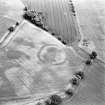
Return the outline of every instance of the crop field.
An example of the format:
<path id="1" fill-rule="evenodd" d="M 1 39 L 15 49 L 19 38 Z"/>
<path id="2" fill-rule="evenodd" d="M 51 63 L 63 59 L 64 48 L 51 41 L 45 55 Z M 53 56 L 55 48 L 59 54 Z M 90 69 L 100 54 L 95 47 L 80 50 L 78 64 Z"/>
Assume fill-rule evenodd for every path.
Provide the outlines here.
<path id="1" fill-rule="evenodd" d="M 69 0 L 43 0 L 45 1 L 41 0 L 33 0 L 29 1 L 27 0 L 23 0 L 23 3 L 30 8 L 43 13 L 45 17 L 46 21 L 46 25 L 48 26 L 48 30 L 54 33 L 56 34 L 54 35 L 61 36 L 62 36 L 64 40 L 66 40 L 68 44 L 70 44 L 74 42 L 76 40 L 80 40 L 81 37 L 79 31 L 78 33 L 78 28 L 74 28 L 77 27 L 78 27 L 77 24 L 76 17 L 73 15 L 71 3 Z"/>

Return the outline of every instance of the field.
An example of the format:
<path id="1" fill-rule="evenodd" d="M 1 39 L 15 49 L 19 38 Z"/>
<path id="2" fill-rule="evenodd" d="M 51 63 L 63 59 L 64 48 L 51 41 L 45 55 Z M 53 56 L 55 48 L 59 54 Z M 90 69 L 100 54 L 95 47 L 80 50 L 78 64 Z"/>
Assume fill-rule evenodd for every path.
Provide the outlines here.
<path id="1" fill-rule="evenodd" d="M 23 0 L 23 3 L 27 6 L 32 9 L 34 9 L 39 12 L 43 12 L 46 19 L 46 20 L 45 24 L 49 26 L 48 27 L 49 31 L 54 33 L 58 36 L 62 36 L 64 40 L 66 40 L 69 45 L 73 44 L 75 41 L 77 45 L 78 40 L 80 40 L 81 36 L 78 30 L 78 27 L 76 19 L 71 10 L 70 0 L 33 0 L 29 1 L 27 0 Z M 76 8 L 77 14 L 79 20 L 79 24 L 83 33 L 84 37 L 85 38 L 91 40 L 95 43 L 96 50 L 100 59 L 105 60 L 104 57 L 104 12 L 105 14 L 104 7 L 105 9 L 104 4 L 101 0 L 78 0 L 73 0 L 74 4 Z M 98 63 L 94 62 L 92 66 L 86 66 L 84 70 L 86 76 L 85 81 L 82 82 L 80 87 L 76 95 L 74 95 L 73 99 L 64 103 L 65 104 L 70 105 L 104 105 L 105 101 L 105 88 L 104 90 L 105 85 L 104 70 L 105 70 L 104 66 L 100 63 Z M 1 70 L 1 78 L 5 69 L 10 68 L 14 66 L 18 66 L 18 65 L 12 62 L 11 64 L 10 60 L 12 56 L 12 59 L 20 58 L 20 54 L 21 55 L 24 54 L 17 51 L 16 53 L 12 48 L 12 50 L 10 49 L 7 54 L 10 58 L 6 58 L 5 55 L 1 56 L 1 64 L 3 65 L 4 69 L 2 67 Z M 0 27 L 0 33 L 1 31 L 0 37 L 2 37 L 6 31 L 9 26 L 15 23 L 15 22 L 10 19 L 6 19 L 2 17 L 1 16 L 0 22 L 1 26 Z M 79 65 L 79 58 L 76 58 L 72 51 L 68 52 L 68 57 L 70 61 L 71 66 L 75 66 L 75 64 Z M 7 98 L 10 94 L 11 96 L 15 95 L 10 93 L 15 93 L 12 91 L 8 92 L 8 90 L 12 88 L 10 84 L 6 84 L 6 85 L 10 86 L 3 90 L 2 88 L 0 92 L 1 93 L 6 92 L 5 94 L 0 94 L 1 98 L 4 95 L 4 96 L 8 95 Z M 24 75 L 24 70 L 18 73 L 18 74 L 21 73 L 17 76 L 17 70 L 13 70 L 14 74 L 9 73 L 13 76 L 18 80 L 17 77 L 19 76 L 21 79 L 22 75 L 22 72 Z M 24 59 L 22 60 L 20 59 L 20 63 L 21 61 L 23 66 L 25 64 L 28 68 L 28 64 L 32 65 L 28 62 L 24 63 Z M 26 42 L 24 43 L 24 41 L 19 41 L 23 43 L 17 43 L 19 44 L 25 44 L 26 46 Z M 13 43 L 11 45 L 14 49 L 14 45 Z M 1 55 L 4 53 L 2 49 L 1 54 Z M 11 80 L 11 76 L 7 78 Z M 0 7 L 1 11 L 4 9 Z M 78 68 L 73 69 L 76 70 L 80 68 Z M 63 67 L 63 69 L 65 68 L 67 67 Z M 39 78 L 35 77 L 37 78 L 36 80 Z M 59 78 L 58 81 L 60 81 Z M 32 84 L 35 85 L 35 84 L 36 83 Z M 62 83 L 59 84 L 62 85 Z M 35 86 L 31 87 L 34 88 L 34 87 Z M 35 89 L 31 90 L 34 91 L 34 90 Z M 18 91 L 17 94 L 19 94 Z M 34 53 L 31 54 L 30 56 Z M 21 81 L 20 84 L 21 86 Z"/>

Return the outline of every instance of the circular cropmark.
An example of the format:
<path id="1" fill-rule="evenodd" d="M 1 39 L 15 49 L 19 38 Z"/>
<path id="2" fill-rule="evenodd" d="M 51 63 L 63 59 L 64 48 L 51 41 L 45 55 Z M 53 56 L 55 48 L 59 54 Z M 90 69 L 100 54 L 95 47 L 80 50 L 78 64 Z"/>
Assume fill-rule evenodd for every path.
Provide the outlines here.
<path id="1" fill-rule="evenodd" d="M 42 62 L 46 63 L 50 64 L 48 63 L 53 64 L 61 64 L 65 62 L 66 55 L 64 51 L 62 51 L 64 50 L 55 45 L 50 45 L 42 47 L 39 53 L 39 58 Z"/>

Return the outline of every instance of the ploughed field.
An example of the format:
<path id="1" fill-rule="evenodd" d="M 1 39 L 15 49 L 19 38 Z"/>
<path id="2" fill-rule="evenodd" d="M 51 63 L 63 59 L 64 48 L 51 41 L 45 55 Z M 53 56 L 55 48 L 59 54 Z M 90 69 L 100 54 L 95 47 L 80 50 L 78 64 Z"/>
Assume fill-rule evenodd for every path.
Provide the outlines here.
<path id="1" fill-rule="evenodd" d="M 45 17 L 45 22 L 44 22 L 48 27 L 48 29 L 50 32 L 55 34 L 55 36 L 62 36 L 63 39 L 69 44 L 73 43 L 73 42 L 81 39 L 80 33 L 78 32 L 78 28 L 76 27 L 78 27 L 76 19 L 76 16 L 72 15 L 75 14 L 73 11 L 71 0 L 43 0 L 45 1 L 41 0 L 33 0 L 29 1 L 23 0 L 23 2 L 28 8 L 33 10 L 33 9 L 39 12 L 42 12 L 44 17 Z"/>

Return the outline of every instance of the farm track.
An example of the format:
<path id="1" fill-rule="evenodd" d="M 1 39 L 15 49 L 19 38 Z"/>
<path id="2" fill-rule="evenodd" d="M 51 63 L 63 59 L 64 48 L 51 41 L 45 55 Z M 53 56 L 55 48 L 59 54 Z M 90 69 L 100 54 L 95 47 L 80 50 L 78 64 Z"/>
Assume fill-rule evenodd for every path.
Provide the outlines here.
<path id="1" fill-rule="evenodd" d="M 66 8 L 68 7 L 65 5 L 65 1 L 68 3 L 68 0 L 51 0 L 50 1 L 46 0 L 41 2 L 41 0 L 34 0 L 34 4 L 33 1 L 33 0 L 32 1 L 32 8 L 34 8 L 39 11 L 45 11 L 48 20 L 47 20 L 51 30 L 52 31 L 63 36 L 64 39 L 71 43 L 74 39 L 75 35 L 80 35 L 78 29 L 75 28 L 78 27 L 77 23 L 75 23 L 76 24 L 74 28 L 74 26 L 75 17 L 72 14 L 69 7 L 69 11 L 63 8 L 67 7 Z M 104 81 L 104 69 L 105 69 L 102 64 L 98 62 L 97 64 L 96 62 L 91 66 L 86 68 L 85 70 L 87 78 L 87 80 L 82 85 L 79 91 L 75 97 L 73 98 L 74 99 L 66 104 L 70 105 L 68 104 L 77 105 L 89 105 L 87 104 L 94 105 L 92 104 L 99 105 L 103 105 L 104 101 L 104 93 L 103 95 L 104 87 L 103 89 Z M 90 35 L 89 39 L 92 39 L 93 37 L 94 41 L 98 38 L 95 36 L 92 37 L 91 35 L 94 34 L 92 35 L 96 34 L 93 32 L 96 31 L 96 32 L 98 36 L 98 32 L 99 34 L 98 28 L 95 30 L 92 30 L 92 27 L 93 29 L 94 25 L 92 25 L 88 21 L 84 20 L 87 19 L 88 20 L 88 16 L 92 16 L 92 14 L 87 14 L 83 21 L 83 18 L 79 17 L 80 22 L 84 22 L 84 25 L 80 23 L 80 25 L 84 27 L 84 28 L 81 28 L 83 32 L 85 39 L 88 35 L 88 34 Z M 90 8 L 91 13 L 94 8 L 94 7 L 85 4 L 85 0 L 84 2 L 84 8 L 87 7 L 85 8 Z M 82 56 L 86 57 L 87 55 L 76 47 L 74 45 L 75 49 L 75 50 L 80 51 L 81 56 Z M 100 46 L 100 44 L 99 42 L 95 44 L 98 46 Z M 67 14 L 64 15 L 65 10 L 66 11 L 68 11 Z M 89 26 L 85 28 L 85 23 L 89 24 L 86 26 Z M 93 21 L 95 19 L 91 20 L 91 17 L 90 20 Z M 98 54 L 101 55 L 101 52 Z M 41 8 L 40 10 L 40 6 L 41 4 Z M 84 14 L 85 13 L 85 9 L 84 10 Z M 70 14 L 68 17 L 68 13 Z M 89 32 L 87 31 L 89 28 Z M 90 25 L 91 25 L 91 28 L 90 29 Z M 86 14 L 82 15 L 84 16 Z M 36 4 L 36 8 L 35 6 Z M 80 9 L 79 11 L 81 11 Z M 66 19 L 65 16 L 66 15 Z M 97 47 L 99 48 L 101 47 Z M 77 13 L 78 15 L 78 12 Z M 93 14 L 94 16 L 94 13 Z M 75 31 L 76 30 L 78 31 Z M 77 43 L 76 44 L 77 46 Z M 100 72 L 101 71 L 103 72 Z"/>

